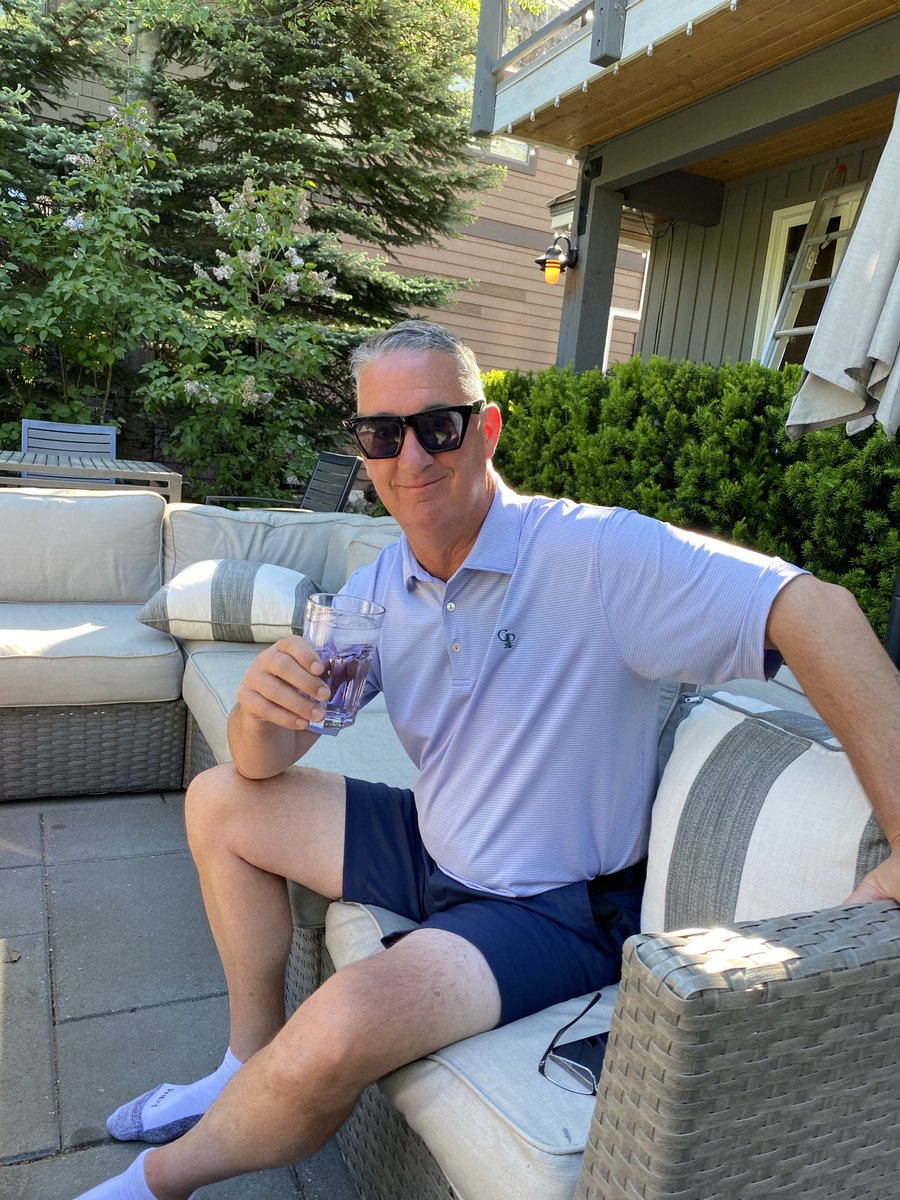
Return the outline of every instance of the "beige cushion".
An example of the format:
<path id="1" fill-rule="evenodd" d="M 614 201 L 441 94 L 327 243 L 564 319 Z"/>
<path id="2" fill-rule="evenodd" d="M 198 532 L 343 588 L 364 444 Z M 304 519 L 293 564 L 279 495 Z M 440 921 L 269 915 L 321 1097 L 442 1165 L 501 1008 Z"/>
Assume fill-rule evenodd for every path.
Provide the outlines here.
<path id="1" fill-rule="evenodd" d="M 693 703 L 678 729 L 653 808 L 642 929 L 650 933 L 723 924 L 815 910 L 841 903 L 867 871 L 887 855 L 887 845 L 845 753 L 818 716 L 776 708 L 755 698 L 720 693 Z"/>
<path id="2" fill-rule="evenodd" d="M 254 509 L 233 511 L 215 506 L 181 504 L 168 506 L 164 529 L 164 576 L 167 581 L 191 563 L 212 558 L 237 559 L 272 563 L 299 571 L 316 580 L 323 591 L 337 591 L 346 580 L 348 547 L 353 537 L 381 538 L 384 544 L 399 538 L 399 528 L 391 518 L 372 518 L 355 514 L 309 513 Z"/>
<path id="3" fill-rule="evenodd" d="M 124 488 L 102 492 L 33 488 L 29 489 L 0 489 L 0 528 L 2 532 L 4 569 L 0 572 L 0 601 L 20 602 L 144 602 L 162 585 L 161 538 L 165 502 L 158 494 L 138 489 Z"/>
<path id="4" fill-rule="evenodd" d="M 181 638 L 269 643 L 303 629 L 306 599 L 319 588 L 311 579 L 299 572 L 273 564 L 231 560 L 205 560 L 186 567 L 156 593 L 141 610 L 138 619 L 149 626 Z"/>
<path id="5" fill-rule="evenodd" d="M 492 1031 L 455 1043 L 384 1078 L 378 1085 L 388 1100 L 424 1139 L 461 1200 L 573 1200 L 596 1100 L 560 1089 L 540 1076 L 536 1066 L 555 1032 L 580 1012 L 589 997 L 578 997 Z M 381 934 L 412 927 L 412 923 L 376 907 L 341 903 L 329 906 L 326 921 L 326 944 L 338 968 L 380 951 Z M 572 1038 L 609 1030 L 617 986 L 603 989 L 601 1000 L 571 1032 Z"/>
<path id="6" fill-rule="evenodd" d="M 136 619 L 140 606 L 129 604 L 6 604 L 0 604 L 0 693 L 6 706 L 47 706 L 169 701 L 180 697 L 184 656 L 171 636 L 142 626 Z"/>
<path id="7" fill-rule="evenodd" d="M 367 780 L 385 782 L 393 786 L 412 787 L 417 775 L 416 768 L 406 754 L 391 726 L 382 697 L 377 695 L 360 713 L 354 725 L 333 736 L 322 736 L 302 760 L 303 765 Z M 218 762 L 231 761 L 231 755 L 227 740 L 227 717 L 236 702 L 238 685 L 258 650 L 211 643 L 190 652 L 185 670 L 183 689 L 184 699 Z"/>

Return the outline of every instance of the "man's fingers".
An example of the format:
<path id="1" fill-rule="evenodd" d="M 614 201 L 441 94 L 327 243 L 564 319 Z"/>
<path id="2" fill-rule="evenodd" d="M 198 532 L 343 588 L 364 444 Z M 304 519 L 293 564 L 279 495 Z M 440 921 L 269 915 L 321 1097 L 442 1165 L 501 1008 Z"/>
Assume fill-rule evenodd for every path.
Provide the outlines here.
<path id="1" fill-rule="evenodd" d="M 888 899 L 893 899 L 900 902 L 900 851 L 894 851 L 891 855 L 865 876 L 844 903 L 866 903 Z"/>
<path id="2" fill-rule="evenodd" d="M 324 713 L 322 705 L 330 696 L 330 688 L 321 678 L 323 664 L 313 650 L 300 637 L 284 638 L 259 654 L 245 675 L 238 690 L 238 700 L 242 709 L 258 719 L 293 729 L 305 727 L 309 722 L 322 720 Z"/>

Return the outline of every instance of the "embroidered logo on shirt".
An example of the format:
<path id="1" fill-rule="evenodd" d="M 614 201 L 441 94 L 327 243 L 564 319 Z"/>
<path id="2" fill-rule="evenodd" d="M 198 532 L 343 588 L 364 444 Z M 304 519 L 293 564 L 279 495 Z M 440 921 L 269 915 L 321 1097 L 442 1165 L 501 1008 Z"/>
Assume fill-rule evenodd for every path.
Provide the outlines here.
<path id="1" fill-rule="evenodd" d="M 505 649 L 511 649 L 518 635 L 506 629 L 498 631 L 498 639 L 502 642 Z"/>

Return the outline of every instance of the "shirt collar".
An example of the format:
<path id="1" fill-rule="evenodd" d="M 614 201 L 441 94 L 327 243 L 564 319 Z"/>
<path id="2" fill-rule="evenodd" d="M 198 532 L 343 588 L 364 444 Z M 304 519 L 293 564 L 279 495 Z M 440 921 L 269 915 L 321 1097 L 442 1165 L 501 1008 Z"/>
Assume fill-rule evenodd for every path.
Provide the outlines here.
<path id="1" fill-rule="evenodd" d="M 509 488 L 495 473 L 493 477 L 495 488 L 493 500 L 473 546 L 459 570 L 482 570 L 512 575 L 517 560 L 519 539 L 526 501 Z M 411 591 L 415 580 L 434 582 L 433 578 L 417 561 L 404 534 L 401 539 L 401 547 L 405 587 Z"/>

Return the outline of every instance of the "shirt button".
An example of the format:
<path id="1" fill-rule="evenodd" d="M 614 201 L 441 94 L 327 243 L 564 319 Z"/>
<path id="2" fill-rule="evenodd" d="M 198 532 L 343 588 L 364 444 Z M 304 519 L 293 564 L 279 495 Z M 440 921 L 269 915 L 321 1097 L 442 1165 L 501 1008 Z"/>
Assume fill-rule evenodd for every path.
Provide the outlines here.
<path id="1" fill-rule="evenodd" d="M 458 642 L 454 642 L 450 648 L 455 652 L 459 652 L 461 649 L 461 644 Z"/>
<path id="2" fill-rule="evenodd" d="M 451 601 L 446 604 L 446 610 L 451 612 L 455 610 L 456 606 L 455 602 Z"/>

